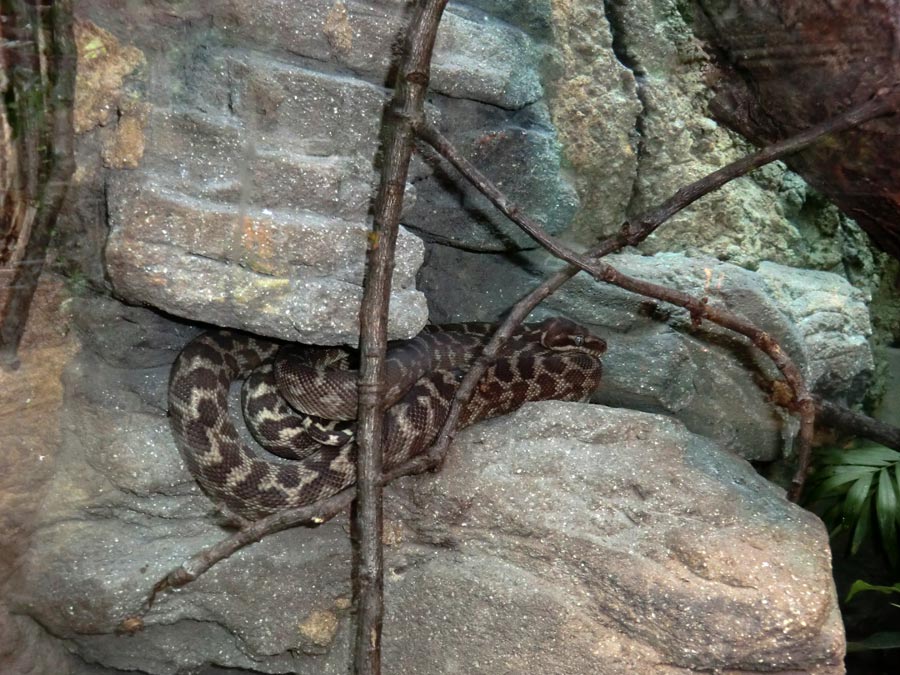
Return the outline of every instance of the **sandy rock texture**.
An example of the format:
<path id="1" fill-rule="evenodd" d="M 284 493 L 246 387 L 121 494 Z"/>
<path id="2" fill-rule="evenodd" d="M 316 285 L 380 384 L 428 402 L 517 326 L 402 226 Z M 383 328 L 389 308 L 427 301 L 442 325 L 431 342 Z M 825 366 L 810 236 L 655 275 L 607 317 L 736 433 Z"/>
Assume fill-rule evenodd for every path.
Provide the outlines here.
<path id="1" fill-rule="evenodd" d="M 52 478 L 59 467 L 61 435 L 57 420 L 63 404 L 62 371 L 78 348 L 78 342 L 68 331 L 68 321 L 60 306 L 68 302 L 68 292 L 59 279 L 45 275 L 34 297 L 30 321 L 19 350 L 20 366 L 14 371 L 0 369 L 0 463 L 0 603 L 0 672 L 18 675 L 45 673 L 66 673 L 74 661 L 59 642 L 51 638 L 43 627 L 30 616 L 14 612 L 5 600 L 15 583 L 16 572 L 21 569 L 37 534 L 37 524 Z M 4 293 L 0 288 L 0 305 L 4 300 Z"/>

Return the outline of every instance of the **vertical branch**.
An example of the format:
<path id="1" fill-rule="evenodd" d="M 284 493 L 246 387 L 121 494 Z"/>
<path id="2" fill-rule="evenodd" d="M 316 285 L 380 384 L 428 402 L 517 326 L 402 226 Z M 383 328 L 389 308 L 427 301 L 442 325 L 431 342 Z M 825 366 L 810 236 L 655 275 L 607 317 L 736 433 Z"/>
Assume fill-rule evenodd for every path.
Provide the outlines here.
<path id="1" fill-rule="evenodd" d="M 74 167 L 73 126 L 72 118 L 76 65 L 76 52 L 73 30 L 72 0 L 41 0 L 36 3 L 17 0 L 1 0 L 2 15 L 14 30 L 13 38 L 3 49 L 3 67 L 8 71 L 8 83 L 4 92 L 5 114 L 11 129 L 10 154 L 15 153 L 17 166 L 11 169 L 13 188 L 6 196 L 2 210 L 5 225 L 14 229 L 3 237 L 26 238 L 28 243 L 16 245 L 22 254 L 13 266 L 5 305 L 0 316 L 0 361 L 15 365 L 16 354 L 52 233 L 52 228 L 63 202 Z M 6 266 L 12 259 L 0 261 Z"/>
<path id="2" fill-rule="evenodd" d="M 394 267 L 394 252 L 414 136 L 413 123 L 424 115 L 424 102 L 430 75 L 431 56 L 438 26 L 447 0 L 421 0 L 408 29 L 404 53 L 398 68 L 394 95 L 386 114 L 385 127 L 386 133 L 380 183 L 375 202 L 373 230 L 370 236 L 366 276 L 360 319 L 360 371 L 357 434 L 357 498 L 353 523 L 359 546 L 356 571 L 358 607 L 354 672 L 358 675 L 375 675 L 381 672 L 381 633 L 383 616 L 382 493 L 382 398 L 384 359 L 391 279 Z"/>

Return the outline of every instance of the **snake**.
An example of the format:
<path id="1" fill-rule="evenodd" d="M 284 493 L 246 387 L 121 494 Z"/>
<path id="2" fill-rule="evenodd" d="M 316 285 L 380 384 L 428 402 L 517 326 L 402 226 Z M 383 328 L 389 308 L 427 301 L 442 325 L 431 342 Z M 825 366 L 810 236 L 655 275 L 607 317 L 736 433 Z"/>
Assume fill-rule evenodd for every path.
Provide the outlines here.
<path id="1" fill-rule="evenodd" d="M 346 353 L 336 356 L 327 348 L 296 346 L 226 328 L 201 333 L 184 347 L 173 364 L 168 387 L 169 424 L 178 449 L 188 469 L 207 496 L 224 512 L 246 522 L 314 503 L 354 485 L 356 478 L 356 445 L 352 423 L 355 410 L 357 376 Z M 494 327 L 489 324 L 455 324 L 431 327 L 412 340 L 391 342 L 387 353 L 382 444 L 386 472 L 427 450 L 438 436 L 466 368 L 479 356 Z M 549 400 L 584 401 L 599 386 L 606 343 L 586 328 L 559 316 L 534 324 L 524 324 L 490 363 L 460 415 L 460 427 L 516 410 L 527 401 Z M 232 384 L 245 380 L 242 407 L 250 429 L 260 446 L 244 440 L 230 415 L 228 403 Z M 287 396 L 279 386 L 279 379 L 287 381 Z"/>

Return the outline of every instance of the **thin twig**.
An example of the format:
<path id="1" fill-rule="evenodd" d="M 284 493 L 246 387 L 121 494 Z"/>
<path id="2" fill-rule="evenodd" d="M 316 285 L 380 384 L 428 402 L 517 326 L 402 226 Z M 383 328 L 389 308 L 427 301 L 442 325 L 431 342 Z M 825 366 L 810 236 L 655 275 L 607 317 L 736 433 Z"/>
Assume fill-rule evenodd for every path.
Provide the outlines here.
<path id="1" fill-rule="evenodd" d="M 766 164 L 803 148 L 825 135 L 842 131 L 879 116 L 897 112 L 897 89 L 879 91 L 874 98 L 836 117 L 734 162 L 680 189 L 660 206 L 636 219 L 634 225 L 626 223 L 618 234 L 607 239 L 584 256 L 569 250 L 544 232 L 542 226 L 527 216 L 470 163 L 431 125 L 421 120 L 416 130 L 419 136 L 452 163 L 467 180 L 487 197 L 497 208 L 553 254 L 570 263 L 517 303 L 463 379 L 438 438 L 428 452 L 413 460 L 417 472 L 440 467 L 455 433 L 461 412 L 491 360 L 497 355 L 505 342 L 533 309 L 579 271 L 584 270 L 598 279 L 687 308 L 695 321 L 705 318 L 745 335 L 770 357 L 792 387 L 800 420 L 797 448 L 798 466 L 789 493 L 791 500 L 799 499 L 809 468 L 815 411 L 812 401 L 799 370 L 768 334 L 736 316 L 684 294 L 626 276 L 598 259 L 627 245 L 637 245 L 664 222 L 698 199 L 728 182 Z M 389 480 L 408 468 L 403 466 L 384 477 Z"/>
<path id="2" fill-rule="evenodd" d="M 816 421 L 822 425 L 868 439 L 890 448 L 900 450 L 900 428 L 894 426 L 826 400 L 814 394 L 813 398 L 816 409 Z"/>
<path id="3" fill-rule="evenodd" d="M 276 532 L 299 526 L 317 526 L 329 520 L 344 510 L 353 501 L 356 490 L 352 487 L 330 497 L 301 508 L 280 512 L 253 522 L 229 537 L 196 553 L 178 567 L 170 572 L 155 584 L 138 613 L 125 619 L 120 626 L 120 632 L 133 633 L 143 628 L 143 617 L 152 607 L 160 593 L 181 587 L 195 580 L 217 563 L 233 554 L 238 550 Z"/>
<path id="4" fill-rule="evenodd" d="M 389 300 L 394 262 L 394 253 L 408 170 L 414 139 L 413 122 L 424 115 L 424 101 L 430 76 L 430 61 L 439 23 L 447 0 L 425 0 L 420 3 L 408 29 L 404 53 L 399 64 L 393 99 L 387 113 L 385 126 L 386 134 L 380 183 L 375 202 L 373 231 L 370 237 L 367 269 L 360 318 L 360 364 L 357 433 L 357 497 L 353 522 L 358 545 L 354 576 L 358 595 L 354 671 L 358 675 L 378 675 L 381 671 L 381 637 L 383 617 L 382 488 L 382 400 Z"/>

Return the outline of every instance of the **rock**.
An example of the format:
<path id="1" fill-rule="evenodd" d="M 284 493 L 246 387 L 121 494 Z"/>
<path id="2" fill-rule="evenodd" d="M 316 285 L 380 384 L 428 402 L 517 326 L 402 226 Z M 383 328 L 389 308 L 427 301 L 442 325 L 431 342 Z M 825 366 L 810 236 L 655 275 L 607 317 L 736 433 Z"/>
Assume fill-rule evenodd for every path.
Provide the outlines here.
<path id="1" fill-rule="evenodd" d="M 131 75 L 135 69 L 144 64 L 143 53 L 131 46 L 124 46 L 110 33 L 90 22 L 75 19 L 73 27 L 79 65 L 78 69 L 73 114 L 73 125 L 76 133 L 83 133 L 99 125 L 108 125 L 116 107 L 121 104 L 123 82 L 126 76 Z"/>
<path id="2" fill-rule="evenodd" d="M 784 500 L 780 491 L 757 476 L 747 464 L 663 417 L 596 406 L 545 402 L 463 432 L 441 474 L 404 479 L 388 490 L 385 663 L 398 672 L 497 672 L 500 664 L 531 672 L 656 672 L 658 662 L 697 672 L 716 668 L 748 671 L 839 672 L 843 641 L 830 573 L 826 533 L 817 518 Z M 167 368 L 149 368 L 124 378 L 120 365 L 131 350 L 136 362 L 150 364 L 158 347 L 105 339 L 110 353 L 101 358 L 85 353 L 69 367 L 57 473 L 51 481 L 31 547 L 18 566 L 8 599 L 14 612 L 30 616 L 66 642 L 81 660 L 116 671 L 176 674 L 212 664 L 257 673 L 337 673 L 346 671 L 350 636 L 350 543 L 342 517 L 315 529 L 279 533 L 231 557 L 184 590 L 161 598 L 147 617 L 145 631 L 126 639 L 114 634 L 118 621 L 135 610 L 154 581 L 195 551 L 225 535 L 209 516 L 210 505 L 182 466 L 162 412 Z"/>
<path id="3" fill-rule="evenodd" d="M 578 206 L 578 197 L 563 172 L 560 146 L 544 103 L 535 104 L 513 114 L 463 100 L 445 99 L 436 104 L 440 130 L 454 145 L 456 149 L 514 201 L 540 222 L 548 233 L 557 234 L 568 226 Z M 513 225 L 474 188 L 460 178 L 455 169 L 440 161 L 434 153 L 426 152 L 424 160 L 414 159 L 410 179 L 416 186 L 416 202 L 405 212 L 403 222 L 426 240 L 465 249 L 502 252 L 534 247 L 534 242 Z"/>
<path id="4" fill-rule="evenodd" d="M 868 340 L 872 332 L 866 294 L 850 285 L 843 277 L 821 271 L 789 269 L 777 264 L 764 262 L 759 267 L 759 275 L 766 285 L 772 299 L 799 333 L 805 348 L 806 376 L 816 392 L 823 396 L 846 403 L 861 400 L 870 385 L 874 366 L 873 355 Z"/>
<path id="5" fill-rule="evenodd" d="M 641 133 L 635 144 L 636 175 L 624 211 L 601 221 L 607 233 L 614 231 L 627 216 L 632 218 L 670 197 L 678 188 L 754 150 L 745 141 L 711 119 L 707 104 L 712 97 L 708 79 L 712 61 L 694 35 L 689 16 L 673 0 L 638 0 L 627 5 L 613 5 L 608 13 L 611 51 L 633 73 L 640 107 L 633 127 Z M 779 163 L 729 184 L 707 196 L 670 220 L 640 247 L 645 252 L 676 251 L 707 254 L 743 266 L 753 267 L 763 259 L 797 267 L 813 266 L 833 270 L 840 268 L 844 235 L 841 230 L 828 232 L 830 220 L 820 217 L 829 210 L 806 185 Z M 598 230 L 588 226 L 584 241 Z"/>
<path id="6" fill-rule="evenodd" d="M 792 660 L 797 672 L 838 673 L 842 647 L 824 529 L 815 517 L 790 504 L 743 461 L 665 417 L 595 405 L 543 403 L 461 433 L 441 474 L 402 479 L 388 489 L 385 662 L 399 672 L 496 672 L 501 662 L 543 672 L 580 672 L 599 659 L 612 672 L 652 672 L 658 662 L 689 670 L 773 670 Z M 210 664 L 250 673 L 345 672 L 351 637 L 350 543 L 342 516 L 316 529 L 280 533 L 231 557 L 185 589 L 161 598 L 147 617 L 145 631 L 126 639 L 114 633 L 122 618 L 134 612 L 155 580 L 200 548 L 224 537 L 207 501 L 183 466 L 163 413 L 169 367 L 180 342 L 193 332 L 149 311 L 94 297 L 70 302 L 75 331 L 84 346 L 63 377 L 65 400 L 52 450 L 53 471 L 42 475 L 27 546 L 21 550 L 6 588 L 9 611 L 65 640 L 70 650 L 97 670 L 73 670 L 73 675 L 109 674 L 137 669 L 147 673 L 218 672 Z"/>
<path id="7" fill-rule="evenodd" d="M 547 102 L 580 198 L 580 208 L 572 224 L 572 232 L 583 242 L 593 241 L 598 234 L 611 232 L 619 226 L 631 198 L 639 160 L 636 149 L 641 107 L 634 74 L 615 52 L 606 6 L 589 0 L 552 2 L 550 14 L 553 36 L 549 49 L 550 73 L 547 79 Z"/>
<path id="8" fill-rule="evenodd" d="M 105 136 L 100 148 L 106 167 L 135 169 L 111 172 L 106 189 L 82 186 L 109 205 L 110 232 L 105 261 L 109 280 L 119 297 L 183 317 L 287 339 L 326 344 L 355 342 L 364 256 L 383 109 L 388 97 L 383 85 L 409 15 L 408 3 L 337 2 L 317 0 L 304 4 L 303 11 L 273 0 L 249 7 L 235 1 L 171 8 L 145 8 L 136 23 L 110 16 L 103 2 L 84 1 L 78 11 L 109 29 L 109 33 L 84 19 L 83 25 L 144 66 L 130 82 L 127 94 L 117 93 L 118 120 L 95 133 Z M 453 6 L 446 12 L 435 53 L 432 86 L 440 100 L 434 109 L 451 115 L 468 105 L 467 112 L 442 125 L 450 136 L 494 159 L 487 165 L 541 216 L 562 226 L 576 208 L 574 194 L 561 175 L 558 146 L 543 106 L 518 118 L 510 112 L 529 108 L 543 96 L 538 70 L 542 49 L 529 33 L 473 8 Z M 424 297 L 415 290 L 414 275 L 422 260 L 421 245 L 405 232 L 400 239 L 390 321 L 391 338 L 412 337 L 426 322 Z M 423 208 L 443 200 L 441 214 L 413 218 L 416 231 L 452 231 L 460 216 L 485 209 L 484 201 L 469 191 L 461 209 L 458 196 L 431 180 Z M 450 237 L 457 241 L 470 232 L 484 240 L 500 219 L 494 214 Z M 514 248 L 529 242 L 513 231 Z M 178 57 L 169 48 L 173 41 L 181 46 Z"/>
<path id="9" fill-rule="evenodd" d="M 55 675 L 79 675 L 80 671 L 76 672 L 78 660 L 68 653 L 61 643 L 49 637 L 44 629 L 29 617 L 8 614 L 5 608 L 0 608 L 0 666 L 8 675 L 40 675 L 51 672 Z"/>
<path id="10" fill-rule="evenodd" d="M 177 315 L 300 342 L 327 344 L 353 343 L 356 339 L 368 229 L 360 223 L 265 209 L 238 209 L 122 181 L 112 184 L 113 225 L 106 251 L 107 268 L 117 293 L 128 300 L 150 304 Z M 422 257 L 421 241 L 405 233 L 398 242 L 398 258 L 391 309 L 392 337 L 411 337 L 427 319 L 425 300 L 414 288 L 414 272 Z"/>
<path id="11" fill-rule="evenodd" d="M 141 171 L 119 172 L 110 179 L 109 195 L 111 231 L 106 250 L 107 271 L 117 293 L 130 301 L 150 304 L 176 315 L 288 339 L 327 344 L 355 342 L 368 231 L 366 220 L 372 171 L 359 172 L 360 157 L 373 155 L 384 93 L 367 84 L 339 81 L 285 65 L 273 70 L 252 56 L 227 54 L 203 66 L 206 80 L 194 93 L 200 105 L 233 96 L 238 116 L 278 103 L 275 126 L 260 136 L 249 135 L 233 117 L 182 110 L 172 113 L 156 108 L 148 123 L 156 141 L 146 153 Z M 405 232 L 399 239 L 391 318 L 392 337 L 408 337 L 418 332 L 426 319 L 424 297 L 414 289 L 414 275 L 422 261 L 422 245 Z M 330 112 L 333 105 L 341 105 L 345 116 L 362 114 L 358 125 L 345 125 Z M 301 136 L 300 142 L 287 142 L 279 125 L 287 125 Z M 321 136 L 329 139 L 327 148 L 314 141 Z"/>
<path id="12" fill-rule="evenodd" d="M 785 501 L 780 491 L 757 476 L 749 465 L 665 418 L 629 411 L 544 401 L 462 433 L 441 474 L 402 480 L 402 499 L 388 502 L 399 513 L 404 529 L 387 557 L 388 623 L 384 662 L 403 672 L 455 672 L 642 673 L 719 671 L 842 673 L 843 632 L 831 578 L 827 534 L 818 518 Z M 411 651 L 402 635 L 422 635 Z"/>
<path id="13" fill-rule="evenodd" d="M 327 59 L 368 81 L 381 84 L 387 80 L 390 64 L 396 52 L 395 45 L 401 40 L 412 9 L 407 3 L 394 0 L 387 2 L 348 1 L 339 3 L 345 9 L 337 9 L 332 0 L 309 0 L 301 11 L 279 0 L 265 0 L 252 6 L 232 0 L 228 2 L 206 3 L 209 14 L 222 29 L 225 39 L 252 46 L 263 45 L 287 53 L 319 61 Z M 540 98 L 541 86 L 533 63 L 537 56 L 530 40 L 520 31 L 490 17 L 469 16 L 464 7 L 450 6 L 446 12 L 435 48 L 432 85 L 436 92 L 459 98 L 477 100 L 508 109 L 518 109 Z M 350 38 L 340 38 L 353 32 Z"/>
<path id="14" fill-rule="evenodd" d="M 796 432 L 794 420 L 774 405 L 759 381 L 781 376 L 767 357 L 751 345 L 748 339 L 706 322 L 696 331 L 686 311 L 661 303 L 649 302 L 617 288 L 603 288 L 583 277 L 577 280 L 569 293 L 549 302 L 548 311 L 562 311 L 578 319 L 612 327 L 617 333 L 610 335 L 605 374 L 608 387 L 596 395 L 599 402 L 674 415 L 696 433 L 712 438 L 749 460 L 771 461 L 790 453 L 792 435 Z M 812 391 L 852 405 L 861 401 L 874 375 L 873 355 L 866 339 L 871 332 L 865 296 L 838 275 L 765 264 L 758 273 L 708 258 L 690 258 L 677 253 L 643 257 L 625 254 L 611 257 L 609 262 L 625 274 L 706 298 L 767 331 L 794 361 Z"/>
<path id="15" fill-rule="evenodd" d="M 12 611 L 7 599 L 16 582 L 15 575 L 35 539 L 44 503 L 52 478 L 59 467 L 59 457 L 56 451 L 61 441 L 58 419 L 64 396 L 60 373 L 77 349 L 77 343 L 68 331 L 64 308 L 68 305 L 68 294 L 60 279 L 46 272 L 41 279 L 32 301 L 29 320 L 18 354 L 21 364 L 16 371 L 0 370 L 0 446 L 4 450 L 0 454 L 0 672 L 11 675 L 41 675 L 45 673 L 68 675 L 73 660 L 60 642 L 52 638 L 45 628 L 29 616 Z M 5 303 L 5 289 L 0 288 L 0 307 Z"/>
<path id="16" fill-rule="evenodd" d="M 434 90 L 449 97 L 473 100 L 507 109 L 518 110 L 539 100 L 544 94 L 536 65 L 541 52 L 527 35 L 503 22 L 486 15 L 470 17 L 465 11 L 451 6 L 445 13 L 435 46 L 432 82 Z"/>

